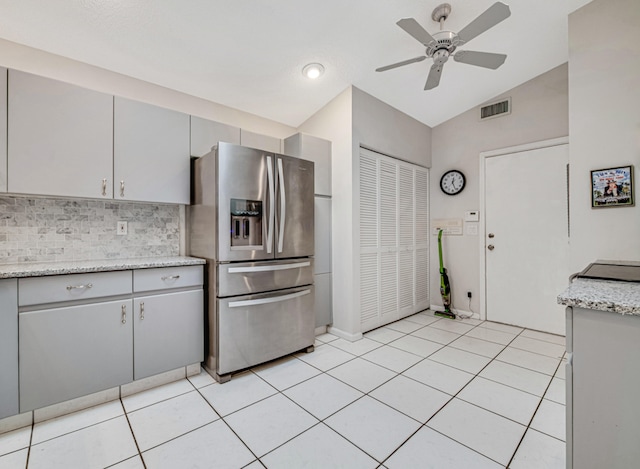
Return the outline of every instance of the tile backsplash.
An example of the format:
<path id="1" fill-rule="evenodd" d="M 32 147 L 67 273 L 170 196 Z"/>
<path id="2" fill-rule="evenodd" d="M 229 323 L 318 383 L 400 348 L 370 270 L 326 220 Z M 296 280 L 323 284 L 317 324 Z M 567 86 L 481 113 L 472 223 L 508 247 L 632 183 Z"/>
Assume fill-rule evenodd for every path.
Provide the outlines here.
<path id="1" fill-rule="evenodd" d="M 0 196 L 0 264 L 80 260 L 175 256 L 180 253 L 180 206 L 136 203 L 116 201 L 6 196 Z M 129 234 L 118 236 L 116 232 L 117 221 L 127 221 Z"/>

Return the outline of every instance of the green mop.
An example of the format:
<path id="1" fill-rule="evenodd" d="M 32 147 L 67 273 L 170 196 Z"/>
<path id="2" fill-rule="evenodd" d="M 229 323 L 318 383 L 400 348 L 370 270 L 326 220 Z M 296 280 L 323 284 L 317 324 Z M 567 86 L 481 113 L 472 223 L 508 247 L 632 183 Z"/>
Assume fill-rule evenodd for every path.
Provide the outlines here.
<path id="1" fill-rule="evenodd" d="M 442 243 L 441 239 L 442 239 L 443 230 L 439 229 L 438 240 L 439 263 L 440 271 L 440 291 L 442 298 L 444 309 L 444 311 L 434 311 L 434 315 L 452 319 L 456 318 L 455 313 L 451 310 L 450 289 L 449 278 L 448 280 L 447 272 L 443 264 Z"/>

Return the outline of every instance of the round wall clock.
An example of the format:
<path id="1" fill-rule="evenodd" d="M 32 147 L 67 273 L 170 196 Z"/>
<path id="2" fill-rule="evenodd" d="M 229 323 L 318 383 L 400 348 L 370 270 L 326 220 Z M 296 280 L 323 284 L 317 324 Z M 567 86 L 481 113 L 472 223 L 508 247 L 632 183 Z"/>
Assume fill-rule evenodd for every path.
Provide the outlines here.
<path id="1" fill-rule="evenodd" d="M 455 195 L 459 193 L 464 189 L 465 185 L 465 178 L 464 174 L 460 171 L 456 170 L 449 170 L 443 174 L 440 180 L 440 187 L 443 192 L 448 195 Z"/>

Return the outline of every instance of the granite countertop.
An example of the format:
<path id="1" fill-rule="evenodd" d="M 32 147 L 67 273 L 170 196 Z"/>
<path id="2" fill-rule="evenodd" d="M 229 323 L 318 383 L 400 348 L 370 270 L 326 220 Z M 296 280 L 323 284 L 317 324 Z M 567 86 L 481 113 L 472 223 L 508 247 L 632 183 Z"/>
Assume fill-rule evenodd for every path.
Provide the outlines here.
<path id="1" fill-rule="evenodd" d="M 50 262 L 46 263 L 28 263 L 0 265 L 0 279 L 71 274 L 110 271 L 179 266 L 198 265 L 207 263 L 204 259 L 182 256 L 174 256 L 172 257 L 159 257 L 118 259 Z"/>
<path id="2" fill-rule="evenodd" d="M 605 311 L 622 314 L 640 315 L 640 283 L 603 280 L 580 278 L 576 278 L 569 286 L 557 299 L 558 303 L 563 305 L 588 309 Z"/>

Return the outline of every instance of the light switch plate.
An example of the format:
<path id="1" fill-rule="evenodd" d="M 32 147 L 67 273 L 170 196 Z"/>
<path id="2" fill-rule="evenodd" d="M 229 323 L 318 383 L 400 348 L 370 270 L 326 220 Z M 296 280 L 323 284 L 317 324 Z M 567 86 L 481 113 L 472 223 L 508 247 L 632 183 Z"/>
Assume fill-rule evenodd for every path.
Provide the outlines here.
<path id="1" fill-rule="evenodd" d="M 117 224 L 117 235 L 126 235 L 128 231 L 127 221 L 118 221 Z"/>
<path id="2" fill-rule="evenodd" d="M 479 213 L 476 209 L 475 211 L 466 211 L 464 217 L 464 221 L 469 222 L 478 222 L 479 220 Z"/>

